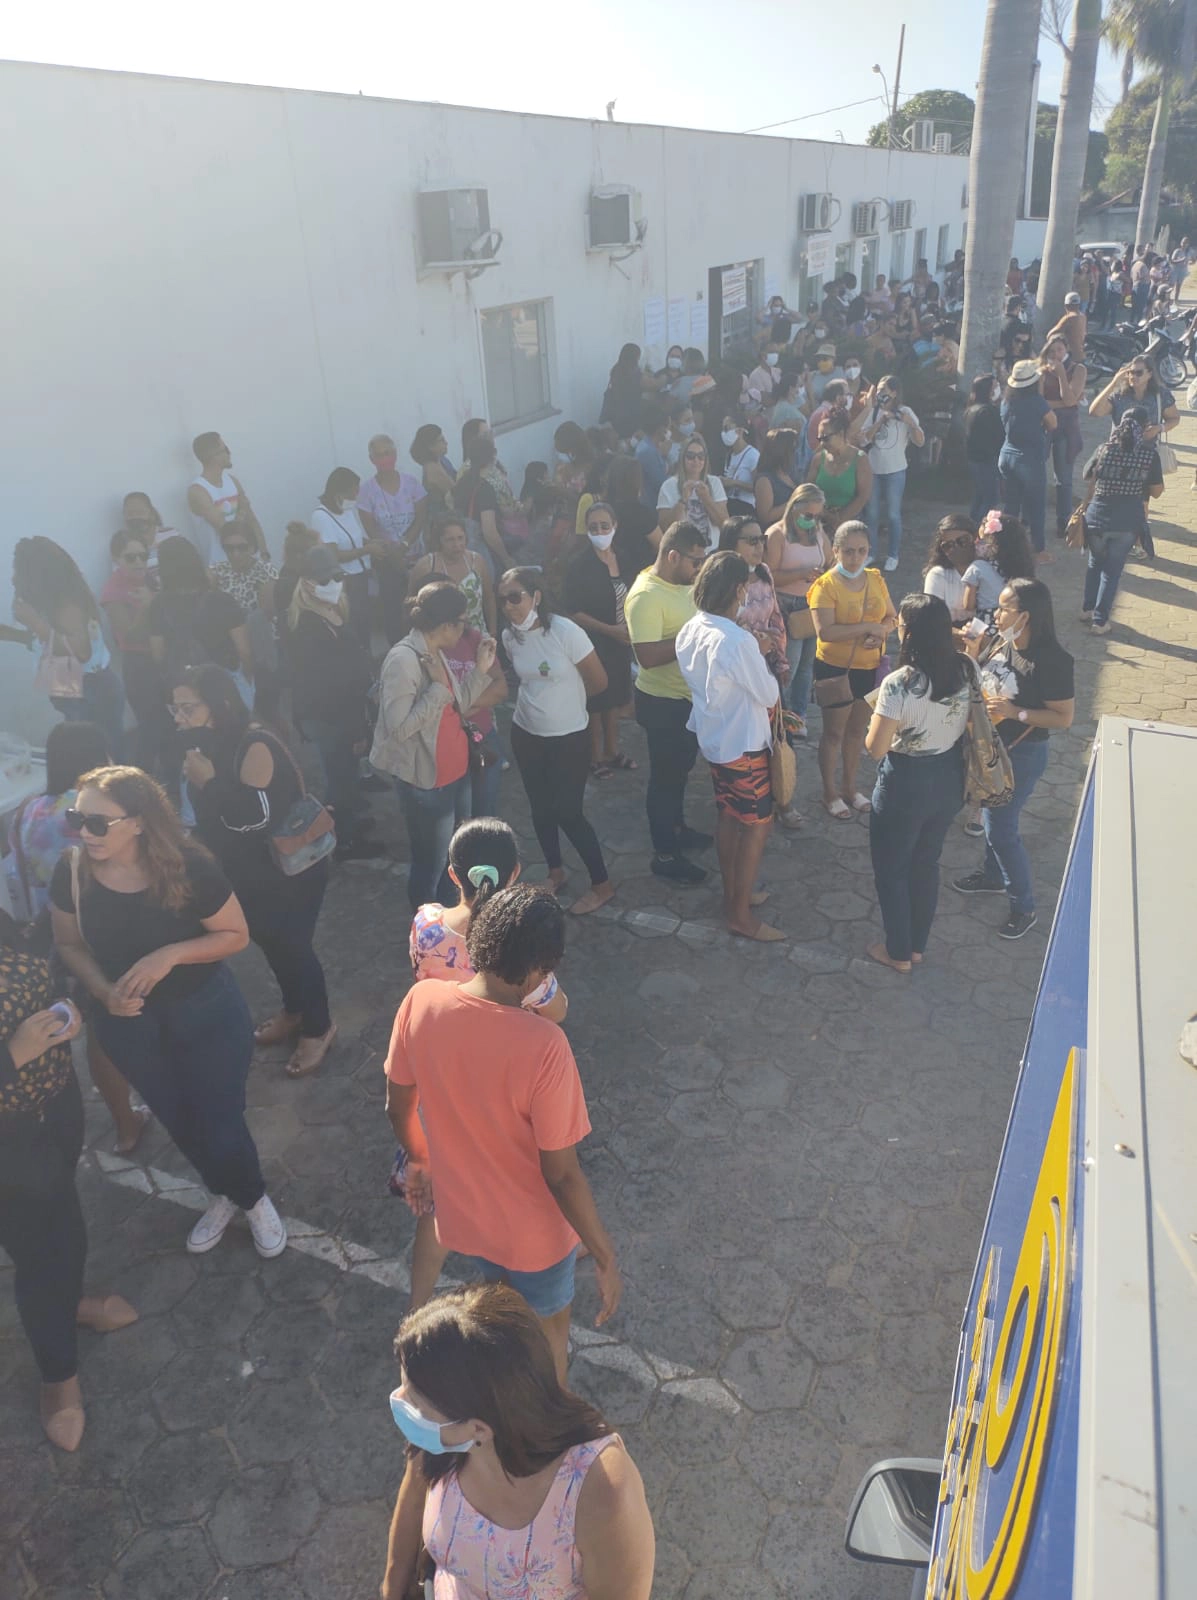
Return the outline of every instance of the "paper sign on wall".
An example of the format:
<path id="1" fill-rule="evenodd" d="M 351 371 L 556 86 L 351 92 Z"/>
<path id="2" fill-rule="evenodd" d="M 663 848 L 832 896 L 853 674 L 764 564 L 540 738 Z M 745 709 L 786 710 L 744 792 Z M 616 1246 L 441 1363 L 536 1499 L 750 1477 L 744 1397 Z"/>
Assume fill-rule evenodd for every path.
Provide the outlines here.
<path id="1" fill-rule="evenodd" d="M 831 268 L 833 261 L 833 247 L 830 235 L 808 238 L 806 248 L 806 273 L 808 277 L 825 276 Z"/>
<path id="2" fill-rule="evenodd" d="M 666 342 L 666 307 L 663 297 L 645 300 L 643 309 L 644 323 L 643 343 L 646 352 L 651 351 L 663 356 Z"/>
<path id="3" fill-rule="evenodd" d="M 726 269 L 722 272 L 722 313 L 724 317 L 747 309 L 747 269 L 743 266 Z"/>
<path id="4" fill-rule="evenodd" d="M 694 301 L 690 307 L 690 344 L 704 352 L 709 334 L 709 318 L 707 305 L 702 301 Z"/>
<path id="5" fill-rule="evenodd" d="M 688 335 L 688 302 L 686 297 L 675 298 L 671 297 L 668 302 L 668 341 L 670 346 L 675 344 L 685 347 Z"/>

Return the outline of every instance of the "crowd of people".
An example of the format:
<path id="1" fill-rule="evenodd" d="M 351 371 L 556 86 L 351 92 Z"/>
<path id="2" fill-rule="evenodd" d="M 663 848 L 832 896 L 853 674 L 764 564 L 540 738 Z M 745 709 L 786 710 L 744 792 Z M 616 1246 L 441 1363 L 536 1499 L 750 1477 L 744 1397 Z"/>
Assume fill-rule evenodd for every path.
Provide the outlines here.
<path id="1" fill-rule="evenodd" d="M 1046 457 L 1056 464 L 1058 530 L 1088 552 L 1082 615 L 1102 634 L 1133 542 L 1150 547 L 1146 504 L 1163 487 L 1156 438 L 1176 417 L 1147 362 L 1133 362 L 1089 406 L 1114 429 L 1084 469 L 1084 502 L 1072 503 L 1085 372 L 1066 317 L 1040 353 L 975 382 L 964 432 L 974 500 L 936 528 L 920 591 L 894 597 L 907 465 L 933 458 L 934 428 L 908 401 L 955 374 L 957 351 L 939 286 L 922 261 L 900 292 L 843 275 L 805 316 L 771 301 L 749 358 L 711 369 L 696 350 L 674 349 L 656 373 L 627 345 L 612 369 L 597 427 L 560 424 L 554 464 L 533 463 L 516 495 L 485 421 L 466 422 L 458 471 L 439 425 L 420 428 L 405 473 L 388 435 L 367 442 L 371 476 L 334 468 L 307 519 L 290 523 L 278 565 L 222 438 L 200 435 L 186 532 L 169 529 L 146 494 L 127 495 L 98 601 L 68 552 L 41 535 L 19 541 L 13 562 L 14 615 L 38 650 L 35 687 L 63 717 L 48 737 L 46 792 L 12 818 L 6 867 L 15 915 L 0 926 L 0 1241 L 13 1259 L 18 1309 L 40 1370 L 46 1435 L 68 1451 L 83 1437 L 76 1327 L 118 1330 L 137 1316 L 120 1296 L 85 1294 L 86 1233 L 74 1180 L 83 1120 L 68 1045 L 77 1034 L 126 1154 L 156 1116 L 210 1193 L 186 1248 L 213 1250 L 239 1211 L 264 1258 L 287 1247 L 244 1113 L 255 1048 L 284 1045 L 291 1077 L 319 1071 L 338 1033 L 314 940 L 332 862 L 378 858 L 368 795 L 392 789 L 407 835 L 413 984 L 398 1011 L 386 1061 L 387 1115 L 399 1145 L 390 1184 L 416 1215 L 410 1315 L 396 1341 L 404 1377 L 391 1408 L 412 1449 L 392 1528 L 384 1596 L 406 1595 L 422 1546 L 474 1596 L 487 1562 L 533 1551 L 569 1593 L 648 1600 L 653 1537 L 636 1468 L 600 1415 L 564 1389 L 576 1260 L 593 1259 L 603 1323 L 620 1304 L 620 1268 L 576 1153 L 590 1126 L 557 976 L 566 940 L 564 833 L 590 880 L 567 911 L 590 915 L 617 893 L 585 801 L 589 784 L 637 781 L 618 734 L 624 717 L 643 728 L 650 872 L 682 889 L 704 883 L 714 847 L 727 932 L 756 943 L 788 937 L 759 914 L 771 896 L 760 875 L 771 826 L 804 827 L 784 774 L 817 708 L 820 803 L 835 822 L 867 819 L 883 937 L 867 955 L 904 975 L 926 960 L 945 836 L 958 815 L 985 853 L 954 890 L 1007 897 L 1003 939 L 1021 939 L 1036 922 L 1032 868 L 1018 822 L 1075 707 L 1072 658 L 1056 637 L 1050 592 L 1043 582 Z M 278 982 L 279 1010 L 256 1025 L 227 962 L 254 941 Z M 524 787 L 545 876 L 526 885 L 499 774 L 512 763 Z M 986 738 L 1000 750 L 1007 789 L 968 806 L 970 750 Z M 689 779 L 700 752 L 710 767 L 716 834 L 687 822 Z M 466 1256 L 488 1287 L 434 1297 L 447 1251 Z M 859 775 L 864 751 L 878 764 L 871 788 Z"/>

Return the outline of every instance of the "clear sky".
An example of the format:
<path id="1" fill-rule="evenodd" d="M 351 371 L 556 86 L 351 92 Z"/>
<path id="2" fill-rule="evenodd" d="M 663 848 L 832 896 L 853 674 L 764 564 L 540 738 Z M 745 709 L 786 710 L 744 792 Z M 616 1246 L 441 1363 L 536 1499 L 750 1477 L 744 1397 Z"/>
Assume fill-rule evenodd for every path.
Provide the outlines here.
<path id="1" fill-rule="evenodd" d="M 199 4 L 165 5 L 159 0 L 57 0 L 53 5 L 10 7 L 0 28 L 0 56 L 21 59 L 601 118 L 614 98 L 616 119 L 742 131 L 801 117 L 775 130 L 783 136 L 862 141 L 870 125 L 884 115 L 881 79 L 870 70 L 878 61 L 892 90 L 900 22 L 907 24 L 901 95 L 932 88 L 975 89 L 985 11 L 983 0 L 832 3 L 828 0 L 694 0 L 674 5 L 645 0 L 453 0 L 438 6 L 427 0 L 338 0 L 331 5 L 278 0 L 199 0 Z M 1044 38 L 1040 98 L 1053 102 L 1058 92 L 1062 53 Z M 1117 67 L 1103 50 L 1098 87 L 1108 105 L 1118 96 Z"/>

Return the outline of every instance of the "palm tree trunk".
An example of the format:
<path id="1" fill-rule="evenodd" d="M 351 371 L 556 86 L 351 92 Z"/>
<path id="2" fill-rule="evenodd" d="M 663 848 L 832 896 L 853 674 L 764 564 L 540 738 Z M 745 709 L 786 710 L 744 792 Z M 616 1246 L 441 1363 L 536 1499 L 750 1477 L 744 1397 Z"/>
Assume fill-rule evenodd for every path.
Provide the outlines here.
<path id="1" fill-rule="evenodd" d="M 1168 130 L 1176 80 L 1171 72 L 1163 70 L 1160 75 L 1160 84 L 1143 181 L 1136 233 L 1136 244 L 1151 244 L 1155 239 L 1167 146 Z"/>
<path id="2" fill-rule="evenodd" d="M 1004 306 L 1005 284 L 1013 243 L 1014 227 L 1025 179 L 1026 137 L 1042 0 L 988 0 L 981 69 L 974 115 L 969 176 L 970 207 L 960 369 L 961 387 L 965 389 L 973 377 L 993 369 Z"/>
<path id="3" fill-rule="evenodd" d="M 1089 131 L 1101 26 L 1102 0 L 1076 0 L 1072 33 L 1064 64 L 1053 158 L 1048 222 L 1038 292 L 1040 335 L 1041 339 L 1062 313 L 1064 296 L 1071 288 L 1078 215 L 1088 151 Z"/>

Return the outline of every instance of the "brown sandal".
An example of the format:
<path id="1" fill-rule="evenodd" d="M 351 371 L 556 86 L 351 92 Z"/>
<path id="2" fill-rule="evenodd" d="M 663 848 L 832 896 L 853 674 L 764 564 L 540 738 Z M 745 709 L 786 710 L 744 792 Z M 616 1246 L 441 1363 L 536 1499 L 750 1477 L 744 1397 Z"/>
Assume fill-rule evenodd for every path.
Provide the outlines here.
<path id="1" fill-rule="evenodd" d="M 334 1022 L 323 1036 L 301 1039 L 285 1068 L 286 1074 L 293 1078 L 301 1078 L 314 1074 L 323 1063 L 337 1036 L 337 1026 Z"/>
<path id="2" fill-rule="evenodd" d="M 85 1295 L 80 1299 L 76 1314 L 76 1323 L 98 1333 L 116 1332 L 140 1320 L 137 1311 L 119 1294 L 102 1295 Z"/>
<path id="3" fill-rule="evenodd" d="M 268 1021 L 257 1026 L 254 1030 L 255 1046 L 266 1047 L 287 1042 L 298 1035 L 302 1022 L 302 1016 L 281 1012 Z"/>

